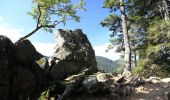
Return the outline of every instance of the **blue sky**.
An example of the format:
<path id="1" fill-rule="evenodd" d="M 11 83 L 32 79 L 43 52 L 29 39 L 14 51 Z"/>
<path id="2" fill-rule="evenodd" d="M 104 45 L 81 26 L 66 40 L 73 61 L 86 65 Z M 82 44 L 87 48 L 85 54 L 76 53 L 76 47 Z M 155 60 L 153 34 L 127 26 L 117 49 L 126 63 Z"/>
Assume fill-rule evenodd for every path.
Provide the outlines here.
<path id="1" fill-rule="evenodd" d="M 65 26 L 61 25 L 57 26 L 55 30 L 57 30 L 59 28 L 68 29 L 72 29 L 81 28 L 83 31 L 88 37 L 96 52 L 96 56 L 98 53 L 98 55 L 107 57 L 106 55 L 110 56 L 109 58 L 115 60 L 119 58 L 117 54 L 117 56 L 113 55 L 111 56 L 111 54 L 114 54 L 114 51 L 110 51 L 112 52 L 106 54 L 105 52 L 104 52 L 107 46 L 109 39 L 109 32 L 107 28 L 105 28 L 101 27 L 100 22 L 102 20 L 109 14 L 109 10 L 107 9 L 103 9 L 102 6 L 102 0 L 85 0 L 86 4 L 85 8 L 86 8 L 87 11 L 81 12 L 79 12 L 79 14 L 81 18 L 79 23 L 77 23 L 73 21 L 69 21 Z M 13 36 L 9 35 L 13 38 L 18 32 L 18 36 L 16 36 L 16 38 L 25 34 L 31 31 L 35 26 L 35 21 L 29 16 L 26 13 L 31 10 L 31 5 L 32 7 L 31 0 L 3 0 L 2 2 L 1 0 L 0 13 L 0 26 L 1 26 L 0 30 L 0 34 L 4 34 L 9 32 L 5 32 L 7 31 L 11 31 L 9 33 L 10 34 Z M 40 45 L 46 44 L 51 45 L 49 44 L 54 44 L 55 42 L 54 34 L 45 32 L 40 30 L 41 31 L 39 31 L 29 38 L 35 45 L 39 43 L 39 47 L 35 47 L 41 51 L 42 48 L 43 50 L 43 47 L 40 49 Z M 4 29 L 6 28 L 7 30 Z M 16 33 L 14 34 L 11 33 Z M 100 50 L 102 49 L 103 51 Z"/>

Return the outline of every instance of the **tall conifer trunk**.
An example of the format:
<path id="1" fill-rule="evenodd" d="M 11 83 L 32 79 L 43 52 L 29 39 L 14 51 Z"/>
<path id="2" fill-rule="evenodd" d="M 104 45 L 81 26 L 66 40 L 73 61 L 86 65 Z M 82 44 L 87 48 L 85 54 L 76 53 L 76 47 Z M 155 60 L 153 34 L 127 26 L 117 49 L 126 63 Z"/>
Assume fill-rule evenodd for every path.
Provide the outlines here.
<path id="1" fill-rule="evenodd" d="M 165 0 L 163 0 L 162 4 L 163 3 L 164 16 L 165 21 L 166 20 L 170 20 L 170 16 L 168 6 L 168 2 Z"/>
<path id="2" fill-rule="evenodd" d="M 125 76 L 129 74 L 131 74 L 131 50 L 130 45 L 128 32 L 127 28 L 127 24 L 125 11 L 124 4 L 124 0 L 120 0 L 120 10 L 121 14 L 122 26 L 123 35 L 124 41 L 125 52 L 124 59 L 124 68 L 123 75 L 125 75 Z"/>

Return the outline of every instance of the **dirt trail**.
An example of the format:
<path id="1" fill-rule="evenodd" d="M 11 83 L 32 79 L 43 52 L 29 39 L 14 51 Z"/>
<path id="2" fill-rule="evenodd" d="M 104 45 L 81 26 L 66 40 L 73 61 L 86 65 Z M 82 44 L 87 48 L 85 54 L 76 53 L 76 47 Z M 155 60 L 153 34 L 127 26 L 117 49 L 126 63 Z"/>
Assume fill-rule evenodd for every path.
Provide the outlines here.
<path id="1" fill-rule="evenodd" d="M 168 99 L 168 95 L 170 95 L 170 87 L 169 83 L 157 81 L 158 82 L 148 83 L 144 84 L 146 85 L 142 85 L 140 86 L 135 88 L 134 93 L 129 96 L 122 98 L 122 100 L 166 100 L 170 100 L 170 98 Z"/>

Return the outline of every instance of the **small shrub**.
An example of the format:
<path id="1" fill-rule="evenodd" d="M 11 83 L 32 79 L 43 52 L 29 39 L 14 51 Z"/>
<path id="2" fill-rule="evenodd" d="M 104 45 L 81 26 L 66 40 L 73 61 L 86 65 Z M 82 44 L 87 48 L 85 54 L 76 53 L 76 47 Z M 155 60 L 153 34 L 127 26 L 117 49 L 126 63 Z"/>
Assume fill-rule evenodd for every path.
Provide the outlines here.
<path id="1" fill-rule="evenodd" d="M 133 74 L 137 76 L 140 76 L 148 78 L 148 77 L 152 76 L 163 77 L 161 78 L 165 77 L 169 77 L 170 76 L 170 72 L 168 72 L 166 68 L 168 66 L 166 65 L 160 65 L 151 63 L 149 60 L 140 60 L 138 63 L 137 67 L 133 67 L 132 70 Z"/>
<path id="2" fill-rule="evenodd" d="M 136 76 L 140 76 L 149 77 L 149 68 L 150 66 L 149 61 L 145 60 L 140 60 L 137 65 L 137 66 L 132 68 L 132 73 Z"/>

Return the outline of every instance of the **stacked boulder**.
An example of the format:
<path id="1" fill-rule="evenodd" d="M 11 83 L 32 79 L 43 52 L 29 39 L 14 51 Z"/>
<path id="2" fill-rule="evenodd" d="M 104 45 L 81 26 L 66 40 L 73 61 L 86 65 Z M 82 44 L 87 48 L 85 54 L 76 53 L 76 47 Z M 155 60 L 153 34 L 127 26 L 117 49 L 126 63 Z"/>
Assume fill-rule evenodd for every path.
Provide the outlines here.
<path id="1" fill-rule="evenodd" d="M 84 34 L 83 33 L 81 29 L 77 29 L 73 31 L 71 30 L 65 30 L 59 29 L 57 33 L 56 34 L 56 44 L 55 49 L 53 55 L 50 59 L 52 60 L 50 61 L 51 67 L 51 72 L 50 70 L 51 75 L 54 80 L 62 79 L 67 77 L 82 70 L 87 69 L 92 70 L 90 71 L 95 72 L 97 69 L 97 63 L 96 61 L 94 49 L 92 47 L 86 35 Z"/>
<path id="2" fill-rule="evenodd" d="M 43 91 L 47 90 L 49 86 L 57 81 L 62 80 L 66 77 L 76 73 L 86 68 L 93 72 L 97 70 L 97 65 L 94 51 L 86 35 L 82 33 L 83 32 L 79 29 L 78 29 L 74 31 L 67 31 L 59 29 L 57 35 L 57 41 L 56 45 L 55 50 L 52 57 L 50 57 L 50 64 L 48 63 L 48 59 L 49 57 L 44 56 L 38 52 L 37 52 L 35 48 L 30 41 L 26 39 L 24 40 L 18 41 L 14 44 L 8 37 L 1 35 L 0 36 L 0 89 L 0 100 L 38 100 L 38 99 Z"/>

